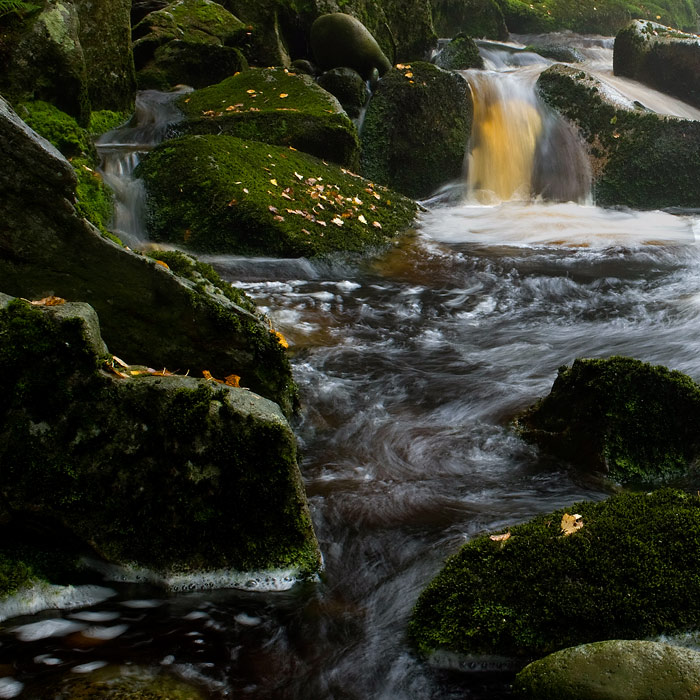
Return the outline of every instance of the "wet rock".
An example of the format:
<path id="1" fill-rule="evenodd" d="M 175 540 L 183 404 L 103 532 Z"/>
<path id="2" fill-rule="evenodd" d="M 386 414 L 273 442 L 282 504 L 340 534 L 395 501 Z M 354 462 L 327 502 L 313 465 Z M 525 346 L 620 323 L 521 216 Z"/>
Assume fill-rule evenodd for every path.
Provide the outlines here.
<path id="1" fill-rule="evenodd" d="M 184 574 L 287 570 L 290 577 L 314 574 L 320 561 L 296 458 L 295 436 L 277 405 L 249 391 L 216 381 L 176 375 L 118 363 L 103 351 L 94 311 L 84 303 L 37 306 L 16 299 L 0 310 L 0 336 L 4 339 L 0 356 L 0 480 L 6 497 L 0 515 L 58 523 L 108 561 L 128 567 L 146 567 L 165 579 Z M 226 573 L 220 575 L 221 585 L 227 585 Z"/>
<path id="2" fill-rule="evenodd" d="M 113 353 L 152 367 L 197 371 L 207 369 L 220 377 L 234 372 L 242 377 L 241 384 L 279 403 L 289 413 L 296 401 L 296 391 L 284 351 L 242 294 L 227 297 L 227 285 L 176 273 L 141 255 L 134 254 L 106 238 L 75 212 L 76 175 L 72 167 L 56 148 L 30 130 L 4 102 L 0 100 L 0 153 L 6 165 L 0 176 L 0 194 L 3 204 L 3 226 L 0 230 L 0 276 L 5 292 L 18 296 L 37 299 L 52 295 L 86 300 L 101 314 L 102 332 Z"/>
<path id="3" fill-rule="evenodd" d="M 338 12 L 320 16 L 312 25 L 310 35 L 310 45 L 317 64 L 323 71 L 339 67 L 349 67 L 357 71 L 364 79 L 368 79 L 373 69 L 376 68 L 381 76 L 391 68 L 391 64 L 372 35 L 362 23 L 350 15 Z"/>
<path id="4" fill-rule="evenodd" d="M 602 640 L 643 638 L 697 627 L 700 616 L 700 582 L 694 573 L 700 550 L 700 500 L 697 496 L 666 488 L 650 493 L 621 493 L 599 503 L 583 502 L 536 518 L 500 533 L 479 535 L 461 548 L 421 594 L 412 614 L 409 630 L 413 642 L 425 656 L 449 652 L 470 657 L 508 656 L 520 659 L 523 665 L 532 659 L 568 647 Z M 580 516 L 567 536 L 561 526 L 565 516 Z M 585 693 L 555 697 L 593 698 Z"/>
<path id="5" fill-rule="evenodd" d="M 432 64 L 416 62 L 411 64 L 400 64 L 385 75 L 369 103 L 361 134 L 361 172 L 366 177 L 415 198 L 427 197 L 443 184 L 461 176 L 465 152 L 471 131 L 472 115 L 472 101 L 466 81 L 458 74 L 443 70 Z"/>
<path id="6" fill-rule="evenodd" d="M 562 45 L 542 45 L 536 44 L 527 46 L 526 50 L 537 54 L 554 61 L 564 63 L 578 63 L 584 61 L 585 57 L 578 49 Z"/>
<path id="7" fill-rule="evenodd" d="M 604 206 L 623 205 L 638 209 L 673 207 L 700 207 L 700 123 L 650 113 L 638 104 L 633 103 L 586 72 L 571 66 L 555 65 L 542 73 L 537 84 L 538 92 L 546 102 L 574 124 L 585 141 L 593 172 L 593 194 L 597 203 Z"/>
<path id="8" fill-rule="evenodd" d="M 472 68 L 483 68 L 484 64 L 476 44 L 472 39 L 464 34 L 459 34 L 446 45 L 436 57 L 435 62 L 439 67 L 450 70 L 466 70 Z"/>
<path id="9" fill-rule="evenodd" d="M 304 74 L 312 76 L 316 76 L 318 72 L 314 64 L 309 61 L 305 59 L 298 59 L 292 62 L 291 67 L 293 71 L 298 74 Z"/>
<path id="10" fill-rule="evenodd" d="M 610 640 L 565 649 L 530 664 L 517 675 L 514 685 L 517 697 L 527 700 L 559 700 L 563 698 L 595 698 L 599 700 L 618 700 L 622 698 L 653 698 L 657 700 L 692 700 L 697 697 L 700 684 L 700 651 L 649 641 L 633 640 Z"/>
<path id="11" fill-rule="evenodd" d="M 700 452 L 700 387 L 688 377 L 680 373 L 625 357 L 613 357 L 608 359 L 577 359 L 571 367 L 561 367 L 549 394 L 518 417 L 516 424 L 519 432 L 526 439 L 540 445 L 542 449 L 587 470 L 603 472 L 615 481 L 657 483 L 685 475 Z"/>
<path id="12" fill-rule="evenodd" d="M 695 106 L 700 106 L 700 38 L 694 34 L 688 34 L 654 22 L 639 20 L 635 20 L 617 34 L 614 47 L 614 73 L 637 80 L 660 91 L 678 98 Z"/>
<path id="13" fill-rule="evenodd" d="M 316 84 L 310 76 L 293 74 L 282 68 L 253 69 L 228 78 L 218 84 L 195 92 L 180 99 L 178 104 L 187 118 L 178 128 L 181 133 L 196 134 L 222 134 L 291 147 L 356 170 L 359 158 L 359 144 L 356 129 L 336 99 Z"/>
<path id="14" fill-rule="evenodd" d="M 227 136 L 187 136 L 160 144 L 138 168 L 145 181 L 149 200 L 149 230 L 153 238 L 181 244 L 198 251 L 289 257 L 312 257 L 340 251 L 362 252 L 386 245 L 390 239 L 411 225 L 416 209 L 414 203 L 397 193 L 378 187 L 345 169 L 291 149 Z"/>
<path id="15" fill-rule="evenodd" d="M 358 117 L 362 108 L 366 103 L 369 95 L 365 80 L 355 71 L 349 68 L 334 68 L 322 74 L 318 79 L 318 85 L 336 97 L 348 115 L 354 119 Z"/>
<path id="16" fill-rule="evenodd" d="M 508 36 L 508 29 L 504 20 L 503 12 L 495 0 L 431 0 L 433 19 L 437 34 L 441 37 L 447 38 L 456 37 L 460 32 L 472 37 L 505 40 Z"/>

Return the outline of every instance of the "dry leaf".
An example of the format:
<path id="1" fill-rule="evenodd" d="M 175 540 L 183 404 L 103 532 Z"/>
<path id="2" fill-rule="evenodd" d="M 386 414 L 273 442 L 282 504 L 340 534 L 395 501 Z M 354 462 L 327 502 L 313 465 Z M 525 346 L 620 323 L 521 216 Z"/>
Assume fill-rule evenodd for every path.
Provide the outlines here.
<path id="1" fill-rule="evenodd" d="M 495 541 L 501 542 L 506 540 L 510 538 L 511 534 L 508 530 L 508 532 L 498 535 L 490 535 L 490 540 Z"/>
<path id="2" fill-rule="evenodd" d="M 565 513 L 562 518 L 560 527 L 565 537 L 566 536 L 570 535 L 581 529 L 583 526 L 583 519 L 581 515 L 577 514 L 570 515 L 572 514 Z"/>
<path id="3" fill-rule="evenodd" d="M 164 261 L 160 260 L 155 260 L 155 264 L 159 265 L 169 270 L 170 269 L 168 265 Z"/>
<path id="4" fill-rule="evenodd" d="M 278 96 L 283 99 L 288 97 L 288 94 L 284 93 L 282 93 Z"/>
<path id="5" fill-rule="evenodd" d="M 367 225 L 367 221 L 365 217 L 361 214 L 357 217 L 362 224 Z"/>
<path id="6" fill-rule="evenodd" d="M 377 221 L 373 221 L 372 225 L 376 228 L 381 229 L 383 229 L 382 228 L 381 224 Z"/>
<path id="7" fill-rule="evenodd" d="M 121 359 L 118 357 L 114 355 L 112 355 L 112 360 L 122 367 L 127 368 L 129 367 L 129 365 Z"/>
<path id="8" fill-rule="evenodd" d="M 235 387 L 240 387 L 240 376 L 232 374 L 225 377 L 224 383 L 228 386 Z"/>
<path id="9" fill-rule="evenodd" d="M 42 306 L 56 306 L 65 304 L 66 300 L 57 296 L 49 296 L 39 300 L 30 302 L 31 305 Z"/>
<path id="10" fill-rule="evenodd" d="M 271 181 L 269 182 L 275 186 L 278 186 L 277 180 L 273 178 L 273 179 L 269 180 Z"/>
<path id="11" fill-rule="evenodd" d="M 271 329 L 271 333 L 277 337 L 279 344 L 283 346 L 281 347 L 288 348 L 289 344 L 285 337 L 278 331 Z"/>

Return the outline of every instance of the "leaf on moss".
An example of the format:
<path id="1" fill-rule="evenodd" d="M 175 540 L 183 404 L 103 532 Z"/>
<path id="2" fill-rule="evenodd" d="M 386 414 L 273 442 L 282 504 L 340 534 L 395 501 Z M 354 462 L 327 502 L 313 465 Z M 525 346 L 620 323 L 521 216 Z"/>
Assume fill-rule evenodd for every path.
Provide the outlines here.
<path id="1" fill-rule="evenodd" d="M 565 513 L 562 518 L 560 526 L 564 536 L 568 536 L 580 530 L 583 526 L 583 519 L 581 515 L 577 514 L 571 514 Z"/>
<path id="2" fill-rule="evenodd" d="M 112 360 L 122 367 L 127 368 L 130 366 L 124 361 L 120 358 L 115 355 L 112 355 Z"/>
<path id="3" fill-rule="evenodd" d="M 282 347 L 287 348 L 289 347 L 289 344 L 285 337 L 280 332 L 270 328 L 270 332 L 274 335 L 275 335 L 279 343 Z"/>
<path id="4" fill-rule="evenodd" d="M 164 261 L 160 260 L 155 260 L 155 264 L 159 265 L 169 270 L 170 268 Z"/>
<path id="5" fill-rule="evenodd" d="M 508 532 L 500 534 L 501 535 L 490 535 L 489 539 L 493 541 L 499 542 L 503 542 L 511 537 L 511 534 L 508 530 Z"/>

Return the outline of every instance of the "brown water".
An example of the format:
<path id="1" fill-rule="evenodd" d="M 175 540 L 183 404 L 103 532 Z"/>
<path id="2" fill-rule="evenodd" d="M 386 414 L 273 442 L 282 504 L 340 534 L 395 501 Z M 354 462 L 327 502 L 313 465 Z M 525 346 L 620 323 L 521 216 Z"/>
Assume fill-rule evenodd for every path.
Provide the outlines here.
<path id="1" fill-rule="evenodd" d="M 119 664 L 166 670 L 198 683 L 213 698 L 399 700 L 497 699 L 508 697 L 509 674 L 493 666 L 488 673 L 459 674 L 432 669 L 414 656 L 405 638 L 406 621 L 419 592 L 438 571 L 444 559 L 472 536 L 584 499 L 602 499 L 610 491 L 602 482 L 579 475 L 567 465 L 546 460 L 509 430 L 511 416 L 548 391 L 559 366 L 577 358 L 621 354 L 667 365 L 700 380 L 700 252 L 694 235 L 699 222 L 691 216 L 600 210 L 589 204 L 531 202 L 528 198 L 489 205 L 454 197 L 457 186 L 432 199 L 415 233 L 377 260 L 362 262 L 211 258 L 222 275 L 250 293 L 290 341 L 294 373 L 302 391 L 303 409 L 295 424 L 312 514 L 326 564 L 322 579 L 279 594 L 225 590 L 166 595 L 149 587 L 109 583 L 115 594 L 103 603 L 78 612 L 48 612 L 7 621 L 0 635 L 0 697 L 38 697 L 41 684 L 63 677 L 65 684 L 100 665 Z"/>

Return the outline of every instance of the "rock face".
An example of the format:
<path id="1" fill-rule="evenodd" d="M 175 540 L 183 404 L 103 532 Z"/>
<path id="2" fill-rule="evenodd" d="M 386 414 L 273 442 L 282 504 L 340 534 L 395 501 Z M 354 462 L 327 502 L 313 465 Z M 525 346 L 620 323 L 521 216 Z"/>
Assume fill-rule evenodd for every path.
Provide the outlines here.
<path id="1" fill-rule="evenodd" d="M 408 196 L 416 198 L 427 197 L 441 185 L 461 176 L 466 148 L 471 131 L 472 117 L 472 103 L 467 83 L 460 75 L 445 71 L 429 63 L 416 62 L 411 64 L 401 64 L 385 75 L 369 103 L 361 133 L 361 172 L 365 177 L 393 188 Z"/>
<path id="2" fill-rule="evenodd" d="M 456 37 L 460 32 L 472 37 L 505 40 L 508 36 L 508 32 L 501 7 L 493 0 L 431 0 L 433 21 L 437 34 L 441 37 Z"/>
<path id="3" fill-rule="evenodd" d="M 21 25 L 16 23 L 5 31 L 3 46 L 6 53 L 5 67 L 0 78 L 0 91 L 18 100 L 35 99 L 51 102 L 86 126 L 92 110 L 106 109 L 120 111 L 133 109 L 135 80 L 130 38 L 130 1 L 126 0 L 48 0 L 40 13 L 28 16 Z"/>
<path id="4" fill-rule="evenodd" d="M 187 136 L 163 143 L 139 166 L 139 175 L 145 179 L 149 200 L 149 230 L 154 240 L 167 240 L 201 251 L 291 257 L 311 257 L 338 251 L 361 251 L 383 245 L 410 225 L 415 215 L 415 204 L 397 193 L 378 187 L 346 170 L 291 149 L 225 136 Z"/>
<path id="5" fill-rule="evenodd" d="M 597 203 L 604 206 L 623 205 L 638 209 L 652 209 L 672 206 L 687 207 L 700 207 L 700 123 L 652 114 L 632 103 L 587 73 L 572 66 L 555 65 L 543 72 L 538 80 L 537 89 L 544 100 L 576 126 L 586 142 L 593 173 L 593 193 Z"/>
<path id="6" fill-rule="evenodd" d="M 185 114 L 187 120 L 178 126 L 180 133 L 195 134 L 220 134 L 291 147 L 356 170 L 359 162 L 359 142 L 355 127 L 335 97 L 317 85 L 309 75 L 295 75 L 282 68 L 252 69 L 232 76 L 217 84 L 182 97 L 178 104 Z"/>
<path id="7" fill-rule="evenodd" d="M 660 366 L 653 366 L 631 358 L 614 357 L 607 359 L 576 360 L 571 367 L 561 367 L 549 394 L 517 418 L 518 431 L 528 440 L 539 444 L 543 449 L 587 470 L 602 471 L 616 481 L 654 483 L 685 475 L 700 452 L 700 387 L 687 376 Z"/>
<path id="8" fill-rule="evenodd" d="M 294 435 L 277 405 L 246 390 L 211 381 L 117 365 L 106 352 L 95 313 L 88 305 L 71 303 L 39 307 L 15 299 L 0 310 L 0 437 L 0 480 L 4 496 L 0 509 L 1 520 L 32 519 L 46 526 L 55 521 L 110 563 L 149 568 L 167 579 L 177 575 L 220 571 L 244 572 L 288 568 L 292 576 L 316 573 L 320 560 L 298 468 Z"/>
<path id="9" fill-rule="evenodd" d="M 614 700 L 638 698 L 652 698 L 656 700 L 695 700 L 700 686 L 700 652 L 649 641 L 631 640 L 611 640 L 565 649 L 530 664 L 518 674 L 514 686 L 517 696 L 526 700 L 562 700 L 566 698 L 594 698 L 598 700 Z"/>
<path id="10" fill-rule="evenodd" d="M 192 274 L 192 279 L 174 273 L 144 256 L 135 254 L 111 242 L 76 214 L 73 204 L 76 180 L 72 167 L 56 149 L 29 129 L 3 100 L 0 104 L 0 154 L 6 166 L 0 174 L 0 196 L 3 202 L 3 219 L 0 228 L 0 276 L 4 290 L 14 296 L 37 299 L 53 294 L 69 299 L 87 300 L 101 315 L 103 334 L 112 351 L 134 363 L 198 372 L 205 368 L 218 377 L 234 373 L 241 376 L 241 384 L 275 401 L 289 413 L 296 402 L 296 391 L 284 350 L 263 321 L 241 296 L 238 303 L 224 294 L 225 287 Z"/>
<path id="11" fill-rule="evenodd" d="M 421 594 L 412 615 L 409 632 L 418 649 L 427 655 L 447 650 L 462 655 L 508 655 L 526 660 L 572 646 L 601 640 L 643 638 L 696 627 L 700 618 L 700 582 L 695 574 L 700 548 L 700 500 L 697 495 L 664 489 L 651 493 L 621 493 L 599 503 L 579 503 L 510 528 L 506 533 L 479 536 L 462 547 Z M 598 696 L 583 694 L 559 697 L 593 698 Z"/>
<path id="12" fill-rule="evenodd" d="M 639 20 L 635 20 L 617 34 L 614 47 L 614 73 L 640 81 L 660 91 L 676 97 L 695 106 L 700 106 L 700 38 L 694 34 L 688 34 L 654 22 Z"/>

